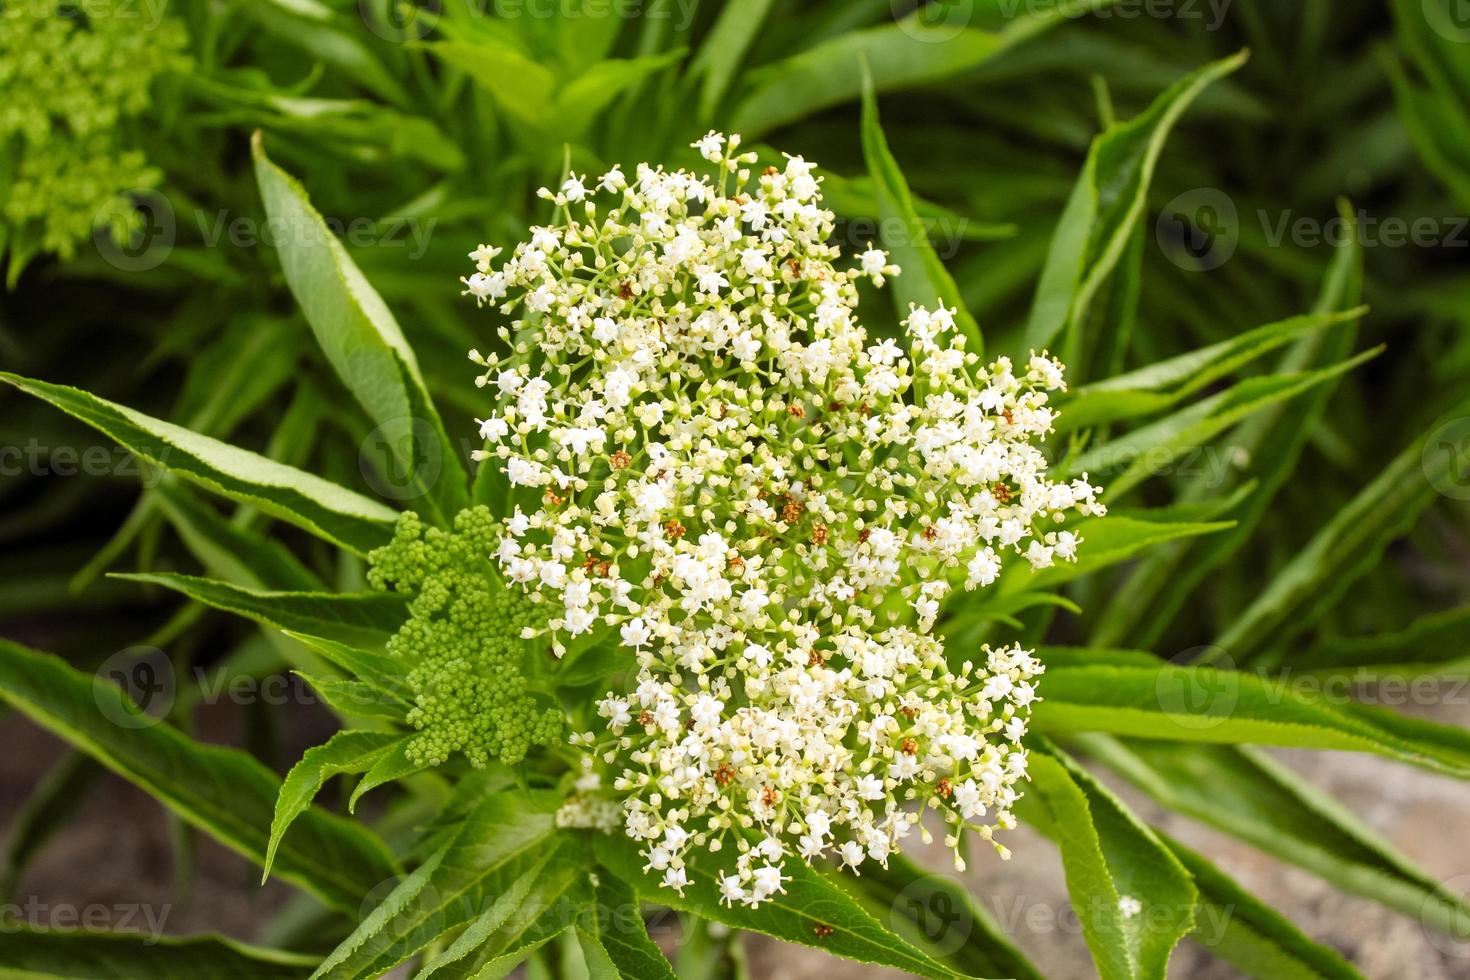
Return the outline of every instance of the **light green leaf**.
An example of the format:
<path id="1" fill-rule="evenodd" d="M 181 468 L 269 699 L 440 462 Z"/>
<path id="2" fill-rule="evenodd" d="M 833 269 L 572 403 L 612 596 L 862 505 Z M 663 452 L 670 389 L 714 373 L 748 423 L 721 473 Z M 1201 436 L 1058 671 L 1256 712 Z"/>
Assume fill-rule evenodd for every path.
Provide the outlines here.
<path id="1" fill-rule="evenodd" d="M 1227 340 L 1071 391 L 1057 399 L 1057 432 L 1064 432 L 1161 411 L 1268 352 L 1311 333 L 1357 320 L 1366 308 L 1341 312 L 1301 315 L 1243 332 Z"/>
<path id="2" fill-rule="evenodd" d="M 682 895 L 662 886 L 659 879 L 642 870 L 645 862 L 636 842 L 618 833 L 597 838 L 593 847 L 599 861 L 647 900 L 736 928 L 766 934 L 785 941 L 812 946 L 843 958 L 882 965 L 930 978 L 947 978 L 955 975 L 951 970 L 892 933 L 866 911 L 855 899 L 802 862 L 788 862 L 785 871 L 791 875 L 784 892 L 756 907 L 728 906 L 720 901 L 719 881 L 724 855 L 699 852 L 685 866 L 689 882 Z M 818 935 L 818 930 L 831 929 L 830 934 Z"/>
<path id="3" fill-rule="evenodd" d="M 384 465 L 396 468 L 379 479 L 394 490 L 394 496 L 447 526 L 454 514 L 468 505 L 468 474 L 428 395 L 413 352 L 391 312 L 312 205 L 301 183 L 268 160 L 258 132 L 251 141 L 256 177 L 269 220 L 282 226 L 274 237 L 286 280 L 329 363 L 378 427 L 368 439 L 379 439 L 386 455 Z"/>
<path id="4" fill-rule="evenodd" d="M 1245 52 L 1206 66 L 1178 81 L 1138 117 L 1114 125 L 1093 142 L 1087 162 L 1058 223 L 1038 285 L 1025 333 L 1025 346 L 1038 350 L 1047 347 L 1060 332 L 1070 336 L 1080 330 L 1094 295 L 1118 262 L 1147 206 L 1147 193 L 1157 161 L 1173 125 L 1206 86 L 1238 69 L 1246 59 Z"/>
<path id="5" fill-rule="evenodd" d="M 904 939 L 963 975 L 982 977 L 1010 977 L 1019 980 L 1040 980 L 1041 975 L 1010 941 L 958 878 L 931 871 L 901 855 L 892 855 L 886 868 L 871 862 L 863 867 L 861 876 L 839 871 L 833 876 L 840 885 L 862 899 L 869 910 Z"/>
<path id="6" fill-rule="evenodd" d="M 724 5 L 689 68 L 688 77 L 700 80 L 699 116 L 702 121 L 710 120 L 727 91 L 745 54 L 757 36 L 772 5 L 772 0 L 732 0 Z"/>
<path id="7" fill-rule="evenodd" d="M 539 864 L 522 874 L 487 908 L 469 924 L 453 943 L 429 960 L 415 976 L 415 980 L 426 980 L 448 964 L 454 963 L 485 945 L 518 909 L 524 908 L 533 887 L 540 879 L 544 864 Z"/>
<path id="8" fill-rule="evenodd" d="M 470 924 L 521 876 L 544 861 L 547 849 L 556 847 L 554 813 L 560 801 L 549 794 L 508 792 L 488 797 L 468 815 L 446 845 L 411 875 L 332 953 L 313 976 L 327 980 L 376 977 L 419 952 L 440 936 Z M 444 976 L 458 975 L 446 968 Z"/>
<path id="9" fill-rule="evenodd" d="M 0 699 L 150 794 L 180 818 L 255 862 L 264 862 L 272 813 L 281 783 L 247 752 L 195 743 L 171 726 L 145 717 L 112 682 L 76 671 L 58 659 L 0 639 Z M 362 895 L 395 872 L 387 848 L 362 825 L 310 808 L 280 844 L 275 858 L 276 875 L 307 889 L 332 907 L 354 912 Z"/>
<path id="10" fill-rule="evenodd" d="M 751 138 L 825 108 L 856 98 L 862 91 L 862 62 L 868 62 L 877 92 L 935 82 L 977 67 L 1014 46 L 1085 11 L 1110 5 L 1111 0 L 1067 0 L 1037 12 L 1022 14 L 995 31 L 969 27 L 974 0 L 962 0 L 948 9 L 941 23 L 930 23 L 922 10 L 899 22 L 849 33 L 749 73 L 750 88 L 732 112 L 730 129 Z"/>
<path id="11" fill-rule="evenodd" d="M 314 592 L 288 592 L 248 589 L 215 580 L 171 573 L 114 573 L 111 578 L 163 586 L 209 606 L 285 630 L 333 640 L 349 645 L 380 649 L 408 616 L 402 595 L 386 592 L 348 593 Z"/>
<path id="12" fill-rule="evenodd" d="M 1283 915 L 1263 903 L 1198 854 L 1161 833 L 1160 837 L 1191 875 L 1200 895 L 1192 937 L 1216 956 L 1251 976 L 1267 980 L 1365 980 L 1359 972 L 1335 950 L 1311 940 Z"/>
<path id="13" fill-rule="evenodd" d="M 0 372 L 0 380 L 46 401 L 100 431 L 140 457 L 211 490 L 269 513 L 361 555 L 390 541 L 397 512 L 352 491 L 307 473 L 75 389 Z"/>
<path id="14" fill-rule="evenodd" d="M 1240 663 L 1248 662 L 1268 642 L 1279 647 L 1316 622 L 1359 577 L 1375 566 L 1386 545 L 1407 530 L 1438 496 L 1437 486 L 1470 463 L 1470 440 L 1444 438 L 1445 429 L 1470 413 L 1470 402 L 1465 402 L 1431 425 L 1385 467 L 1383 471 L 1340 510 L 1278 572 L 1250 606 L 1235 617 L 1215 642 Z"/>
<path id="15" fill-rule="evenodd" d="M 1102 478 L 1107 496 L 1116 499 L 1192 451 L 1197 451 L 1221 433 L 1253 413 L 1300 395 L 1349 371 L 1383 351 L 1381 347 L 1366 351 L 1333 366 L 1313 371 L 1253 377 L 1242 380 L 1230 388 L 1064 462 L 1056 470 L 1056 478 L 1066 478 L 1090 471 L 1103 472 L 1128 464 L 1119 476 Z"/>
<path id="16" fill-rule="evenodd" d="M 320 578 L 308 569 L 283 545 L 275 539 L 252 533 L 239 523 L 228 520 L 175 481 L 163 480 L 155 489 L 162 512 L 185 540 L 187 548 L 204 564 L 222 577 L 271 589 L 295 591 L 316 591 L 326 588 Z"/>
<path id="17" fill-rule="evenodd" d="M 1187 871 L 1167 847 L 1114 796 L 1066 756 L 1043 743 L 1029 755 L 1029 785 L 1019 813 L 1059 845 L 1072 904 L 1102 980 L 1163 980 L 1172 950 L 1193 927 L 1198 894 Z"/>
<path id="18" fill-rule="evenodd" d="M 207 980 L 299 980 L 306 977 L 316 958 L 250 946 L 216 934 L 181 937 L 162 936 L 140 930 L 158 928 L 163 924 L 138 921 L 136 933 L 30 929 L 8 926 L 0 932 L 0 978 L 11 980 Z"/>
<path id="19" fill-rule="evenodd" d="M 639 911 L 637 896 L 626 883 L 610 875 L 601 875 L 594 890 L 595 902 L 590 913 L 578 922 L 577 933 L 594 980 L 617 980 L 623 976 L 637 980 L 676 980 L 668 961 L 649 935 Z"/>
<path id="20" fill-rule="evenodd" d="M 1338 887 L 1380 903 L 1426 925 L 1460 936 L 1470 911 L 1470 900 L 1446 887 L 1403 855 L 1329 796 L 1263 752 L 1241 747 L 1113 739 L 1105 736 L 1087 736 L 1076 741 L 1087 752 L 1161 804 L 1247 842 L 1271 856 L 1314 873 Z"/>
<path id="21" fill-rule="evenodd" d="M 390 752 L 403 737 L 395 734 L 357 731 L 339 731 L 325 743 L 307 750 L 299 762 L 288 772 L 276 801 L 263 867 L 262 882 L 268 879 L 276 851 L 285 833 L 295 819 L 307 811 L 315 797 L 327 781 L 336 775 L 361 773 L 369 769 L 384 755 Z"/>
<path id="22" fill-rule="evenodd" d="M 1369 752 L 1448 774 L 1470 778 L 1470 750 L 1454 737 L 1461 730 L 1435 726 L 1406 729 L 1398 717 L 1386 712 L 1369 712 L 1355 704 L 1336 705 L 1299 691 L 1291 677 L 1271 678 L 1248 672 L 1204 666 L 1175 666 L 1143 653 L 1118 654 L 1092 649 L 1047 648 L 1044 653 L 1047 670 L 1038 688 L 1043 700 L 1033 707 L 1033 726 L 1048 733 L 1094 731 L 1145 738 L 1237 744 L 1248 743 L 1312 749 Z"/>
<path id="23" fill-rule="evenodd" d="M 979 326 L 966 308 L 958 288 L 932 247 L 901 169 L 890 151 L 880 126 L 872 77 L 864 67 L 861 129 L 864 158 L 878 198 L 880 223 L 880 243 L 902 271 L 890 288 L 899 319 L 906 317 L 911 304 L 933 310 L 939 304 L 954 310 L 956 326 L 968 341 L 968 350 L 979 355 L 984 349 Z"/>

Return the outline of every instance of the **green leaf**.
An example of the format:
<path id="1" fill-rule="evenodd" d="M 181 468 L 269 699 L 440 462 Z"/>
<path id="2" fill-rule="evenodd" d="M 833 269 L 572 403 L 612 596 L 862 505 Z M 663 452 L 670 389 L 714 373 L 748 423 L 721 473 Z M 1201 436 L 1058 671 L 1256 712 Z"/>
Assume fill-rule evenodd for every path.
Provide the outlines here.
<path id="1" fill-rule="evenodd" d="M 1289 666 L 1294 673 L 1308 673 L 1324 678 L 1378 679 L 1386 675 L 1401 680 L 1448 674 L 1463 675 L 1470 669 L 1470 604 L 1420 617 L 1401 631 L 1363 636 L 1329 637 L 1310 649 L 1292 655 Z"/>
<path id="2" fill-rule="evenodd" d="M 264 862 L 272 811 L 280 788 L 280 781 L 251 756 L 238 750 L 195 743 L 172 727 L 143 716 L 122 691 L 107 680 L 79 672 L 58 659 L 0 639 L 0 696 L 17 710 L 141 788 L 182 819 L 255 862 Z M 334 908 L 355 912 L 360 897 L 395 871 L 386 847 L 362 825 L 310 808 L 279 845 L 275 862 L 277 875 L 306 889 Z"/>
<path id="3" fill-rule="evenodd" d="M 891 292 L 899 319 L 906 317 L 911 304 L 932 310 L 939 305 L 955 310 L 955 324 L 968 341 L 968 350 L 979 355 L 984 349 L 979 326 L 968 311 L 958 288 L 928 240 L 925 224 L 919 215 L 901 169 L 890 151 L 880 126 L 872 77 L 864 67 L 861 133 L 864 157 L 878 197 L 880 224 L 880 242 L 903 272 L 892 283 Z"/>
<path id="4" fill-rule="evenodd" d="M 1244 52 L 1210 64 L 1181 79 L 1157 98 L 1145 112 L 1126 122 L 1115 124 L 1093 142 L 1084 169 L 1059 220 L 1038 285 L 1025 332 L 1025 346 L 1038 350 L 1047 347 L 1059 333 L 1067 332 L 1069 350 L 1096 293 L 1116 265 L 1146 209 L 1148 189 L 1159 156 L 1173 125 L 1205 87 L 1238 69 L 1248 57 Z"/>
<path id="5" fill-rule="evenodd" d="M 1331 380 L 1310 390 L 1289 406 L 1281 402 L 1250 417 L 1229 435 L 1229 445 L 1243 449 L 1251 467 L 1246 475 L 1257 482 L 1257 489 L 1230 512 L 1237 526 L 1192 547 L 1190 542 L 1154 550 L 1124 584 L 1093 632 L 1093 643 L 1104 647 L 1128 640 L 1142 646 L 1152 646 L 1204 578 L 1239 550 L 1253 532 L 1270 503 L 1291 474 L 1337 383 Z M 1313 309 L 1319 314 L 1353 307 L 1361 297 L 1362 251 L 1352 210 L 1339 201 L 1339 209 L 1346 231 L 1329 267 Z M 1315 364 L 1326 365 L 1347 357 L 1354 343 L 1355 324 L 1340 330 L 1308 334 L 1298 339 L 1278 364 L 1278 371 L 1300 371 Z M 1184 486 L 1181 495 L 1187 500 L 1198 500 L 1220 490 L 1215 474 L 1204 474 Z"/>
<path id="6" fill-rule="evenodd" d="M 263 867 L 262 882 L 268 879 L 277 848 L 290 825 L 307 810 L 322 787 L 334 775 L 365 773 L 383 756 L 390 752 L 403 737 L 396 734 L 358 731 L 339 731 L 325 743 L 307 750 L 299 762 L 288 772 L 276 801 Z"/>
<path id="7" fill-rule="evenodd" d="M 1369 898 L 1426 925 L 1460 936 L 1470 911 L 1470 900 L 1448 889 L 1391 846 L 1329 796 L 1263 752 L 1242 747 L 1127 740 L 1088 735 L 1076 741 L 1087 752 L 1161 804 L 1240 839 L 1281 861 L 1304 868 L 1343 890 Z"/>
<path id="8" fill-rule="evenodd" d="M 333 640 L 346 645 L 380 649 L 408 616 L 402 595 L 385 592 L 347 593 L 270 591 L 243 588 L 215 580 L 171 573 L 114 573 L 111 578 L 163 586 L 209 606 L 288 631 Z"/>
<path id="9" fill-rule="evenodd" d="M 1428 730 L 1405 730 L 1390 713 L 1369 713 L 1357 705 L 1334 705 L 1299 692 L 1290 677 L 1270 678 L 1248 672 L 1204 666 L 1175 666 L 1143 653 L 1129 654 L 1130 660 L 1091 649 L 1046 648 L 1047 670 L 1038 688 L 1042 698 L 1033 708 L 1032 724 L 1047 733 L 1100 732 L 1146 738 L 1221 743 L 1247 743 L 1324 750 L 1360 751 L 1408 762 L 1438 772 L 1470 778 L 1470 750 L 1440 732 L 1445 726 L 1433 726 Z"/>
<path id="10" fill-rule="evenodd" d="M 1172 949 L 1193 927 L 1197 892 L 1186 869 L 1156 835 L 1127 810 L 1120 801 L 1070 759 L 1044 743 L 1029 754 L 1029 787 L 1022 801 L 1021 815 L 1058 844 L 1072 903 L 1102 980 L 1163 980 Z M 1132 914 L 1122 903 L 1126 897 L 1140 903 Z"/>
<path id="11" fill-rule="evenodd" d="M 398 741 L 389 751 L 378 757 L 351 794 L 348 805 L 349 812 L 355 812 L 355 807 L 360 798 L 373 789 L 390 782 L 400 780 L 429 768 L 425 763 L 412 761 L 408 756 L 406 751 L 409 739 L 405 738 Z"/>
<path id="12" fill-rule="evenodd" d="M 703 122 L 712 119 L 716 109 L 728 90 L 746 52 L 755 40 L 772 5 L 772 0 L 731 0 L 724 5 L 688 70 L 688 77 L 700 80 L 699 117 Z"/>
<path id="13" fill-rule="evenodd" d="M 1149 548 L 1173 540 L 1218 532 L 1232 526 L 1227 522 L 1169 522 L 1112 514 L 1080 520 L 1073 529 L 1085 546 L 1079 547 L 1077 560 L 1059 563 L 1037 570 L 1023 560 L 1010 562 L 987 595 L 982 593 L 981 602 L 997 601 L 1016 593 L 1052 587 L 1125 560 Z"/>
<path id="14" fill-rule="evenodd" d="M 622 976 L 640 980 L 675 980 L 675 975 L 667 959 L 650 937 L 640 914 L 637 896 L 626 883 L 610 875 L 600 876 L 594 889 L 595 901 L 590 915 L 584 916 L 577 926 L 577 933 L 594 980 L 616 980 Z"/>
<path id="15" fill-rule="evenodd" d="M 384 721 L 402 726 L 410 709 L 408 704 L 396 697 L 385 694 L 370 684 L 360 681 L 328 677 L 315 676 L 299 670 L 293 672 L 305 681 L 318 696 L 340 716 Z"/>
<path id="16" fill-rule="evenodd" d="M 871 862 L 863 867 L 861 876 L 838 871 L 834 876 L 840 885 L 862 898 L 869 911 L 907 941 L 963 975 L 981 977 L 1010 977 L 1019 980 L 1040 980 L 1041 974 L 1015 947 L 958 878 L 934 872 L 901 855 L 891 855 L 886 868 Z"/>
<path id="17" fill-rule="evenodd" d="M 637 842 L 617 833 L 596 838 L 593 845 L 598 861 L 632 887 L 642 898 L 736 928 L 765 934 L 778 939 L 814 947 L 847 959 L 887 966 L 925 977 L 948 978 L 955 975 L 951 970 L 890 932 L 851 896 L 801 861 L 788 861 L 784 870 L 791 878 L 784 892 L 754 908 L 721 904 L 718 884 L 724 855 L 701 852 L 692 856 L 686 867 L 689 882 L 682 895 L 662 886 L 658 878 L 645 872 Z M 818 935 L 818 930 L 831 930 L 830 934 Z"/>
<path id="18" fill-rule="evenodd" d="M 1213 954 L 1251 976 L 1271 980 L 1365 980 L 1360 973 L 1335 950 L 1312 940 L 1283 915 L 1263 903 L 1198 854 L 1166 836 L 1160 837 L 1190 874 L 1200 894 L 1192 937 Z"/>
<path id="19" fill-rule="evenodd" d="M 555 848 L 554 814 L 560 801 L 549 794 L 508 792 L 488 797 L 469 814 L 446 845 L 397 887 L 372 914 L 332 953 L 313 976 L 327 980 L 376 977 L 419 952 L 442 935 L 469 925 L 521 876 L 544 861 L 547 848 Z"/>
<path id="20" fill-rule="evenodd" d="M 390 541 L 397 512 L 345 488 L 305 472 L 75 389 L 0 372 L 0 380 L 46 401 L 100 431 L 140 457 L 208 489 L 271 514 L 362 556 Z"/>
<path id="21" fill-rule="evenodd" d="M 380 474 L 378 482 L 401 501 L 422 509 L 444 526 L 468 503 L 468 474 L 430 399 L 412 350 L 391 312 L 312 205 L 300 183 L 268 159 L 258 132 L 251 141 L 256 177 L 269 220 L 282 226 L 275 238 L 285 278 L 328 361 L 377 426 L 369 440 L 378 440 L 390 472 Z"/>
<path id="22" fill-rule="evenodd" d="M 1234 617 L 1215 643 L 1243 664 L 1268 642 L 1279 647 L 1313 624 L 1361 576 L 1374 567 L 1388 543 L 1406 531 L 1438 495 L 1437 486 L 1470 462 L 1470 441 L 1441 438 L 1446 425 L 1470 412 L 1470 402 L 1465 402 L 1433 424 L 1398 455 L 1291 558 L 1246 610 Z"/>
<path id="23" fill-rule="evenodd" d="M 294 591 L 314 591 L 326 588 L 320 578 L 308 569 L 280 542 L 249 531 L 239 523 L 228 520 L 176 482 L 164 479 L 155 489 L 162 511 L 185 541 L 187 547 L 207 567 L 216 569 L 221 576 L 265 588 Z"/>
<path id="24" fill-rule="evenodd" d="M 284 634 L 309 647 L 342 671 L 355 677 L 388 699 L 400 701 L 412 700 L 412 690 L 407 681 L 408 667 L 400 660 L 383 653 L 362 649 L 324 637 L 300 633 L 287 629 Z"/>
<path id="25" fill-rule="evenodd" d="M 1332 366 L 1313 371 L 1252 377 L 1241 381 L 1230 388 L 1100 446 L 1057 467 L 1057 479 L 1092 471 L 1107 471 L 1127 463 L 1127 467 L 1119 476 L 1103 479 L 1108 497 L 1118 498 L 1192 451 L 1198 451 L 1216 436 L 1253 413 L 1285 401 L 1332 380 L 1382 352 L 1382 347 L 1363 352 Z"/>
<path id="26" fill-rule="evenodd" d="M 254 947 L 217 935 L 173 937 L 144 933 L 25 929 L 8 926 L 0 931 L 0 978 L 22 980 L 203 980 L 299 980 L 307 976 L 316 959 L 312 957 Z M 163 923 L 139 922 L 136 927 L 159 928 Z"/>
<path id="27" fill-rule="evenodd" d="M 360 27 L 352 30 L 352 23 L 320 0 L 242 0 L 241 10 L 268 32 L 284 43 L 298 46 L 314 60 L 329 64 L 390 102 L 406 107 L 413 104 L 407 93 L 364 41 Z"/>
<path id="28" fill-rule="evenodd" d="M 731 114 L 730 130 L 752 138 L 830 106 L 856 98 L 862 91 L 862 62 L 868 63 L 877 92 L 934 82 L 977 67 L 1027 39 L 1086 11 L 1110 5 L 1111 0 L 1067 0 L 1038 12 L 1022 14 L 995 31 L 969 27 L 974 0 L 962 0 L 947 10 L 944 23 L 928 23 L 925 11 L 918 11 L 901 21 L 846 34 L 749 73 L 750 87 Z"/>
<path id="29" fill-rule="evenodd" d="M 1350 311 L 1302 315 L 1251 329 L 1230 339 L 1074 390 L 1057 399 L 1057 432 L 1064 432 L 1153 413 L 1169 407 L 1268 352 L 1307 335 L 1359 319 L 1366 309 L 1361 307 Z"/>
<path id="30" fill-rule="evenodd" d="M 429 960 L 415 977 L 415 980 L 426 980 L 448 964 L 455 963 L 490 942 L 500 928 L 518 911 L 526 907 L 533 888 L 539 881 L 545 864 L 539 864 L 521 875 L 459 934 L 453 943 Z"/>

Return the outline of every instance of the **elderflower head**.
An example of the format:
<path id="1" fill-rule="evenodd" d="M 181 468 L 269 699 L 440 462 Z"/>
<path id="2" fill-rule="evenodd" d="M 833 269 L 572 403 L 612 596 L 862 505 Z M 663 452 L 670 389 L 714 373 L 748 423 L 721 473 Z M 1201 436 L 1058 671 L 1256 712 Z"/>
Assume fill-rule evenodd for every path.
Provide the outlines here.
<path id="1" fill-rule="evenodd" d="M 1036 440 L 1052 427 L 1047 392 L 1062 387 L 1061 366 L 1044 354 L 985 365 L 966 349 L 950 309 L 911 308 L 902 342 L 870 337 L 855 317 L 860 278 L 879 281 L 900 271 L 877 249 L 844 268 L 810 163 L 796 156 L 754 175 L 738 138 L 710 134 L 693 145 L 716 167 L 716 177 L 639 166 L 634 178 L 571 179 L 553 194 L 559 220 L 532 233 L 499 268 L 480 258 L 466 291 L 518 317 L 504 333 L 510 357 L 473 356 L 494 399 L 483 458 L 542 499 L 528 514 L 517 508 L 496 553 L 504 574 L 550 606 L 553 647 L 598 628 L 626 650 L 633 682 L 598 703 L 606 732 L 578 738 L 614 769 L 624 832 L 641 843 L 648 869 L 682 890 L 692 849 L 720 852 L 722 900 L 754 906 L 783 891 L 787 859 L 887 862 L 931 806 L 944 813 L 957 857 L 963 833 L 1009 828 L 1027 756 L 1020 743 L 1042 665 L 1020 647 L 979 650 L 976 659 L 952 670 L 933 626 L 951 588 L 989 585 L 1013 559 L 1041 567 L 1073 557 L 1078 538 L 1054 526 L 1069 512 L 1102 514 L 1094 486 L 1048 482 Z M 588 808 L 580 799 L 564 818 L 575 824 Z"/>

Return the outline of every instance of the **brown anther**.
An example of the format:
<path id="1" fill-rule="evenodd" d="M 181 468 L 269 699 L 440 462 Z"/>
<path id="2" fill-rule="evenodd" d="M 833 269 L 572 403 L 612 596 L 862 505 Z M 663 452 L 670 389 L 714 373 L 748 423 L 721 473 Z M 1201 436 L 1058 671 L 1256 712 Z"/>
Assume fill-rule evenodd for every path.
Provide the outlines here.
<path id="1" fill-rule="evenodd" d="M 733 197 L 732 200 L 736 205 L 742 206 L 749 202 L 749 198 L 745 195 L 741 194 Z"/>
<path id="2" fill-rule="evenodd" d="M 671 540 L 677 540 L 683 537 L 686 532 L 686 528 L 678 521 L 672 519 L 664 523 L 663 528 L 667 538 Z"/>
<path id="3" fill-rule="evenodd" d="M 844 407 L 842 403 L 837 401 L 831 401 L 828 407 L 829 411 L 834 412 L 840 411 Z"/>
<path id="4" fill-rule="evenodd" d="M 859 543 L 865 543 L 869 540 L 871 533 L 871 528 L 864 528 L 859 532 L 858 539 Z"/>
<path id="5" fill-rule="evenodd" d="M 773 788 L 769 786 L 763 788 L 761 798 L 763 805 L 770 807 L 774 807 L 779 800 L 779 793 Z"/>
<path id="6" fill-rule="evenodd" d="M 627 300 L 631 298 L 633 294 L 632 284 L 627 281 L 622 281 L 619 286 L 618 294 L 621 299 Z"/>
<path id="7" fill-rule="evenodd" d="M 813 668 L 824 665 L 826 661 L 826 657 L 815 649 L 809 651 L 807 666 Z"/>
<path id="8" fill-rule="evenodd" d="M 1007 424 L 1014 424 L 1015 421 L 1013 413 L 1009 408 L 1000 413 Z"/>
<path id="9" fill-rule="evenodd" d="M 990 488 L 992 494 L 999 503 L 1006 503 L 1012 498 L 1012 492 L 1010 487 L 1003 482 L 997 482 Z"/>
<path id="10" fill-rule="evenodd" d="M 583 562 L 581 568 L 589 570 L 595 568 L 599 562 L 599 559 L 594 555 L 589 554 Z"/>
<path id="11" fill-rule="evenodd" d="M 937 537 L 937 529 L 932 525 L 927 525 L 920 534 L 927 541 L 934 541 Z"/>
<path id="12" fill-rule="evenodd" d="M 827 525 L 822 523 L 817 523 L 813 528 L 811 538 L 813 544 L 819 546 L 824 546 L 827 542 L 829 538 L 829 529 Z"/>
<path id="13" fill-rule="evenodd" d="M 799 260 L 795 258 L 791 258 L 787 260 L 787 266 L 793 276 L 797 276 L 800 275 L 801 267 Z"/>
<path id="14" fill-rule="evenodd" d="M 768 166 L 763 169 L 762 174 L 766 176 L 773 176 L 780 172 L 776 166 Z"/>
<path id="15" fill-rule="evenodd" d="M 916 708 L 907 706 L 900 708 L 900 711 L 907 719 L 912 720 L 917 716 L 918 712 Z"/>
<path id="16" fill-rule="evenodd" d="M 639 724 L 646 727 L 653 724 L 653 715 L 649 710 L 645 709 L 640 714 L 638 718 Z"/>
<path id="17" fill-rule="evenodd" d="M 737 555 L 730 558 L 727 563 L 729 568 L 738 574 L 743 572 L 745 566 L 745 562 L 743 558 Z"/>
<path id="18" fill-rule="evenodd" d="M 865 417 L 871 416 L 872 412 L 871 408 L 866 403 L 862 403 L 859 408 L 860 413 Z"/>
<path id="19" fill-rule="evenodd" d="M 558 506 L 565 502 L 565 498 L 562 497 L 549 490 L 544 493 L 544 501 L 551 506 Z"/>
<path id="20" fill-rule="evenodd" d="M 729 785 L 734 779 L 734 769 L 727 763 L 721 763 L 714 772 L 714 778 L 718 786 L 723 788 Z"/>
<path id="21" fill-rule="evenodd" d="M 824 924 L 818 924 L 813 927 L 813 931 L 816 937 L 821 938 L 829 938 L 835 931 L 832 926 Z"/>
<path id="22" fill-rule="evenodd" d="M 912 738 L 906 738 L 901 744 L 900 748 L 904 754 L 912 756 L 916 754 L 918 746 L 916 740 Z"/>
<path id="23" fill-rule="evenodd" d="M 605 578 L 609 576 L 611 564 L 609 560 L 603 560 L 598 562 L 594 573 L 601 578 Z"/>
<path id="24" fill-rule="evenodd" d="M 792 403 L 788 408 L 788 412 L 791 416 L 799 419 L 805 417 L 806 413 L 805 407 L 799 403 Z"/>
<path id="25" fill-rule="evenodd" d="M 783 520 L 788 523 L 794 523 L 800 516 L 805 507 L 799 501 L 792 499 L 788 499 L 787 503 L 783 506 L 780 513 Z"/>
<path id="26" fill-rule="evenodd" d="M 953 790 L 949 779 L 945 778 L 940 778 L 936 785 L 936 794 L 942 798 L 947 799 L 951 797 Z"/>
<path id="27" fill-rule="evenodd" d="M 620 470 L 625 469 L 631 465 L 632 457 L 626 451 L 619 449 L 610 456 L 610 464 L 614 470 Z"/>

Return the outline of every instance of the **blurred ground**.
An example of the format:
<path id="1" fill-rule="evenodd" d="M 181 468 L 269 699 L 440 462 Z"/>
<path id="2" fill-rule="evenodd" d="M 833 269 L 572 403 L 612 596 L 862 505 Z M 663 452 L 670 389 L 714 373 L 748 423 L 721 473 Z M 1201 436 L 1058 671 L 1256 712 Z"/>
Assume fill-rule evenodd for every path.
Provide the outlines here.
<path id="1" fill-rule="evenodd" d="M 145 928 L 150 917 L 170 933 L 218 930 L 244 939 L 259 938 L 258 926 L 284 903 L 290 892 L 279 884 L 257 887 L 257 875 L 242 858 L 201 839 L 191 901 L 184 905 L 172 901 L 169 832 L 156 803 L 111 775 L 90 794 L 77 818 L 41 852 L 21 881 L 16 903 L 27 903 L 33 924 L 74 927 L 65 917 L 92 914 L 100 924 Z M 1303 871 L 1288 868 L 1244 845 L 1161 811 L 1127 790 L 1124 794 L 1143 816 L 1209 857 L 1265 901 L 1287 914 L 1311 935 L 1334 946 L 1374 980 L 1462 980 L 1470 976 L 1470 944 L 1426 932 L 1419 923 L 1360 898 L 1344 895 Z M 1374 757 L 1333 753 L 1285 752 L 1280 757 L 1337 798 L 1432 874 L 1470 891 L 1470 786 Z M 965 878 L 986 909 L 1011 932 L 1019 946 L 1049 978 L 1083 980 L 1094 975 L 1079 928 L 1067 904 L 1060 864 L 1052 847 L 1023 828 L 1007 839 L 1016 856 L 1007 863 L 977 853 Z M 7 834 L 24 795 L 62 751 L 60 743 L 12 714 L 0 719 L 0 830 Z M 875 980 L 900 974 L 833 960 L 816 951 L 755 939 L 749 945 L 752 976 L 761 980 Z M 1237 975 L 1188 942 L 1175 954 L 1171 978 L 1223 980 Z M 236 741 L 235 719 L 222 707 L 202 712 L 199 736 L 211 741 Z M 307 711 L 290 739 L 296 752 L 326 736 L 325 720 Z M 1470 705 L 1459 703 L 1415 709 L 1415 713 L 1446 723 L 1470 725 Z M 938 853 L 927 862 L 936 869 L 948 866 Z"/>

